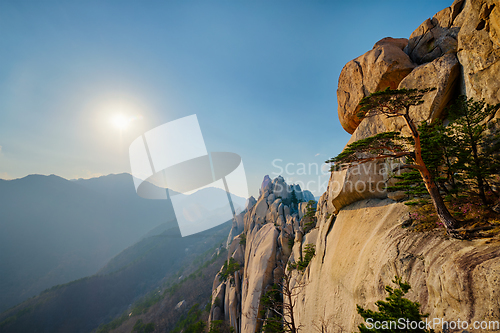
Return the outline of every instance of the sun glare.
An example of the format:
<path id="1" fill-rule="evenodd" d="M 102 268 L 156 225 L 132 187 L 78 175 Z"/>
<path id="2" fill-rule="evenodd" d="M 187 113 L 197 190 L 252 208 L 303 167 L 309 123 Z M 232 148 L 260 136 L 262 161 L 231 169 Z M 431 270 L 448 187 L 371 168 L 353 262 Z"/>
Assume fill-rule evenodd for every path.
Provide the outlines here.
<path id="1" fill-rule="evenodd" d="M 111 122 L 114 127 L 122 131 L 127 129 L 128 128 L 131 121 L 131 119 L 122 114 L 117 114 L 111 118 Z"/>

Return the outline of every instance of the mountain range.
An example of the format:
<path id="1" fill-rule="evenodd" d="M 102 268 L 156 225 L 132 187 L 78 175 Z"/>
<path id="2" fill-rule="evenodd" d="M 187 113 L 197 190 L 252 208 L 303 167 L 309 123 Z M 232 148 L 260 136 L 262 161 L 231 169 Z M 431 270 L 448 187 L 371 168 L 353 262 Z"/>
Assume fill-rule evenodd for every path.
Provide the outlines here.
<path id="1" fill-rule="evenodd" d="M 143 199 L 136 194 L 131 174 L 123 173 L 89 179 L 67 180 L 57 176 L 30 175 L 21 179 L 9 180 L 0 180 L 0 272 L 0 313 L 52 286 L 66 283 L 95 274 L 100 270 L 113 264 L 110 260 L 124 250 L 143 239 L 164 233 L 167 229 L 170 237 L 179 238 L 180 234 L 173 209 L 169 201 Z M 200 191 L 210 192 L 223 190 L 212 188 L 208 188 Z"/>

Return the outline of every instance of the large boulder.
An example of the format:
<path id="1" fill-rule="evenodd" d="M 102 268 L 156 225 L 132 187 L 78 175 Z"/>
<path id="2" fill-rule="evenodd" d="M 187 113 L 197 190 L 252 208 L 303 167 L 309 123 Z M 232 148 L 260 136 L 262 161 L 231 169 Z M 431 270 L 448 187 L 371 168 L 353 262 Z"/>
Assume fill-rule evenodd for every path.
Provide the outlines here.
<path id="1" fill-rule="evenodd" d="M 302 219 L 304 215 L 305 215 L 307 211 L 307 207 L 308 203 L 306 202 L 302 202 L 298 204 L 298 211 L 299 219 Z"/>
<path id="2" fill-rule="evenodd" d="M 212 293 L 212 302 L 211 311 L 209 317 L 209 321 L 223 320 L 224 318 L 224 304 L 225 298 L 226 284 L 225 283 L 221 283 Z M 218 278 L 218 276 L 215 277 Z"/>
<path id="3" fill-rule="evenodd" d="M 432 19 L 428 19 L 421 24 L 410 36 L 408 45 L 406 46 L 405 51 L 414 63 L 421 64 L 432 61 L 448 53 L 456 54 L 458 44 L 457 39 L 457 35 L 460 28 L 453 25 L 454 20 L 461 8 L 463 1 L 456 1 L 452 7 L 449 7 L 437 13 Z"/>
<path id="4" fill-rule="evenodd" d="M 269 175 L 265 175 L 259 191 L 261 195 L 268 187 L 268 186 L 271 182 L 271 177 L 270 179 Z"/>
<path id="5" fill-rule="evenodd" d="M 417 125 L 422 121 L 432 121 L 436 119 L 442 119 L 446 116 L 444 112 L 445 109 L 456 95 L 459 83 L 460 67 L 457 57 L 453 54 L 447 54 L 430 62 L 417 67 L 400 82 L 398 89 L 406 88 L 411 89 L 436 88 L 437 89 L 426 94 L 421 105 L 409 108 L 411 117 Z M 386 131 L 401 131 L 406 135 L 410 135 L 405 122 L 402 118 L 388 118 L 383 115 L 379 115 L 363 119 L 351 137 L 348 144 Z"/>
<path id="6" fill-rule="evenodd" d="M 258 222 L 263 223 L 268 209 L 267 199 L 263 196 L 261 196 L 255 205 L 255 208 L 252 215 L 256 216 L 255 217 L 255 222 L 258 223 Z"/>
<path id="7" fill-rule="evenodd" d="M 266 222 L 269 223 L 276 223 L 280 214 L 279 209 L 280 205 L 282 205 L 282 202 L 280 198 L 278 198 L 270 205 L 266 215 Z M 281 214 L 282 216 L 283 209 L 282 207 L 281 210 Z"/>
<path id="8" fill-rule="evenodd" d="M 231 327 L 238 327 L 238 320 L 240 316 L 239 311 L 239 298 L 240 298 L 235 286 L 230 286 L 226 288 L 226 293 L 225 300 L 226 298 L 225 314 L 225 318 L 228 322 Z M 238 275 L 238 272 L 234 273 Z"/>
<path id="9" fill-rule="evenodd" d="M 387 198 L 386 185 L 391 173 L 392 167 L 383 160 L 375 160 L 375 161 L 364 163 L 354 167 L 340 171 L 336 171 L 332 172 L 327 189 L 329 205 L 328 210 L 332 211 L 336 214 L 344 207 L 357 201 L 372 198 Z"/>
<path id="10" fill-rule="evenodd" d="M 342 70 L 339 79 L 337 94 L 339 119 L 343 127 L 348 133 L 352 134 L 361 121 L 356 115 L 359 110 L 358 105 L 361 99 L 371 93 L 387 88 L 396 89 L 403 78 L 407 76 L 413 69 L 416 65 L 412 62 L 407 54 L 403 50 L 408 41 L 405 39 L 396 39 L 387 37 L 383 39 L 375 44 L 372 50 L 353 60 L 347 63 Z"/>
<path id="11" fill-rule="evenodd" d="M 246 204 L 246 210 L 249 211 L 251 210 L 256 203 L 257 202 L 255 198 L 252 196 L 251 196 L 247 199 Z"/>
<path id="12" fill-rule="evenodd" d="M 402 80 L 398 88 L 414 89 L 435 88 L 437 89 L 430 92 L 425 95 L 423 104 L 410 108 L 410 115 L 413 120 L 417 124 L 424 120 L 431 121 L 444 118 L 444 110 L 455 96 L 455 90 L 460 72 L 460 68 L 457 57 L 453 54 L 447 54 L 443 56 L 416 68 L 406 77 Z"/>

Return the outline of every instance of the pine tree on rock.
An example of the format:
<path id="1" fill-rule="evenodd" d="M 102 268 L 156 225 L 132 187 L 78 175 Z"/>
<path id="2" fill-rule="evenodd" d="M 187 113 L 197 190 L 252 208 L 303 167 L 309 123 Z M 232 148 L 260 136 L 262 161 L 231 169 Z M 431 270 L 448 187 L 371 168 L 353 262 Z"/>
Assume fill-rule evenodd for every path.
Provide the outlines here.
<path id="1" fill-rule="evenodd" d="M 497 171 L 499 167 L 494 153 L 497 153 L 495 143 L 498 139 L 488 134 L 488 118 L 493 116 L 500 106 L 499 104 L 493 106 L 487 104 L 483 101 L 476 101 L 471 98 L 469 100 L 464 96 L 460 96 L 448 110 L 450 121 L 448 128 L 448 132 L 449 136 L 455 139 L 456 145 L 454 145 L 452 153 L 455 158 L 454 168 L 461 171 L 460 172 L 467 181 L 473 182 L 479 196 L 483 203 L 487 206 L 486 189 L 489 187 L 488 182 Z"/>
<path id="2" fill-rule="evenodd" d="M 425 162 L 422 153 L 422 144 L 420 134 L 417 127 L 409 113 L 410 107 L 422 104 L 424 95 L 436 88 L 416 89 L 402 89 L 392 90 L 388 88 L 386 90 L 373 93 L 361 100 L 360 105 L 360 111 L 357 115 L 360 119 L 377 115 L 384 115 L 389 118 L 396 117 L 403 117 L 412 137 L 404 137 L 398 132 L 389 132 L 381 133 L 365 139 L 359 140 L 347 146 L 342 153 L 327 162 L 334 162 L 336 167 L 351 167 L 374 160 L 406 157 L 408 163 L 399 167 L 413 169 L 418 171 L 430 196 L 439 218 L 446 228 L 448 233 L 453 236 L 457 235 L 455 230 L 458 224 L 457 220 L 451 215 L 445 204 L 431 172 Z"/>

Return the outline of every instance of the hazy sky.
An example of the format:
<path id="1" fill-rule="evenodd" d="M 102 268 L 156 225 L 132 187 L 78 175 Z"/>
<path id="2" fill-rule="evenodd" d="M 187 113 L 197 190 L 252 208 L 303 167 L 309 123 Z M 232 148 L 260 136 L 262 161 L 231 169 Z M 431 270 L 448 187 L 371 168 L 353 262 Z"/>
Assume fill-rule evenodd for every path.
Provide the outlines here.
<path id="1" fill-rule="evenodd" d="M 208 151 L 225 151 L 237 153 L 243 158 L 251 194 L 256 195 L 264 175 L 281 173 L 286 179 L 310 181 L 309 188 L 318 196 L 324 191 L 315 168 L 303 176 L 300 163 L 321 165 L 325 160 L 339 153 L 349 138 L 338 121 L 336 94 L 338 76 L 345 63 L 371 49 L 374 43 L 384 37 L 408 37 L 423 21 L 451 4 L 452 0 L 396 1 L 231 0 L 223 1 L 5 1 L 0 6 L 0 178 L 20 178 L 33 173 L 56 174 L 69 179 L 130 171 L 128 145 L 145 131 L 181 117 L 197 114 Z M 117 129 L 110 120 L 118 113 L 134 119 L 126 130 Z M 294 163 L 280 173 L 287 163 Z"/>

